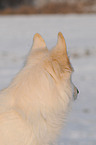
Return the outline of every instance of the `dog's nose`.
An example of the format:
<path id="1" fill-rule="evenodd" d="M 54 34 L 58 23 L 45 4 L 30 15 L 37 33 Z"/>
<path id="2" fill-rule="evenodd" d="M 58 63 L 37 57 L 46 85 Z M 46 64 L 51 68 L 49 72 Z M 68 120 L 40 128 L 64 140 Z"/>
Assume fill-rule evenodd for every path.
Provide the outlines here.
<path id="1" fill-rule="evenodd" d="M 77 88 L 77 94 L 79 94 L 79 90 Z"/>
<path id="2" fill-rule="evenodd" d="M 76 100 L 78 93 L 79 95 L 79 91 L 74 85 L 74 95 L 73 93 L 74 100 Z"/>

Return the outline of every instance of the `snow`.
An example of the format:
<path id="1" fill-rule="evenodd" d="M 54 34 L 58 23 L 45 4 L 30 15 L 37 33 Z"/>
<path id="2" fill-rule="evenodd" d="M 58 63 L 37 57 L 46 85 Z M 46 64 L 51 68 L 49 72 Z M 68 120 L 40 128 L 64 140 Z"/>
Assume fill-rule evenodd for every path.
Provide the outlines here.
<path id="1" fill-rule="evenodd" d="M 66 124 L 61 134 L 60 138 L 58 142 L 59 145 L 96 145 L 96 94 L 95 96 L 96 88 L 96 32 L 96 15 L 89 14 L 91 15 L 41 15 L 19 16 L 0 16 L 0 89 L 6 88 L 12 79 L 21 68 L 30 49 L 32 45 L 33 36 L 37 31 L 43 36 L 49 49 L 56 45 L 57 37 L 58 32 L 60 31 L 64 34 L 67 44 L 69 55 L 73 66 L 75 71 L 72 78 L 73 81 L 80 91 L 80 93 L 77 100 L 73 103 L 72 110 L 69 114 Z"/>

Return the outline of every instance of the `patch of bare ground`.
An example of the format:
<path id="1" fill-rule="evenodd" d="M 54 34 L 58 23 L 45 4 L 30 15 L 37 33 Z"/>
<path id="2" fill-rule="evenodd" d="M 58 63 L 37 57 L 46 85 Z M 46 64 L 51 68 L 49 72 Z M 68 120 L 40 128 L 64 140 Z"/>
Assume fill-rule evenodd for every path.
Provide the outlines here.
<path id="1" fill-rule="evenodd" d="M 77 59 L 81 57 L 87 57 L 96 55 L 96 49 L 91 49 L 93 50 L 89 49 L 86 49 L 86 50 L 82 52 L 83 51 L 79 52 L 75 52 L 71 53 L 71 57 L 75 59 Z"/>

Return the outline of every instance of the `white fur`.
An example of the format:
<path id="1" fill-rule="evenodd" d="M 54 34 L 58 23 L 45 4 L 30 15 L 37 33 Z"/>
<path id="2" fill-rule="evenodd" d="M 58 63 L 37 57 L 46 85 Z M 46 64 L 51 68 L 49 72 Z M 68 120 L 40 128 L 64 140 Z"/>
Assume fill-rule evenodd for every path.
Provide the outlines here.
<path id="1" fill-rule="evenodd" d="M 54 52 L 49 52 L 46 48 L 40 49 L 35 48 L 37 49 L 32 52 L 31 51 L 25 66 L 22 70 L 11 83 L 9 87 L 5 89 L 0 92 L 0 145 L 48 145 L 53 143 L 61 129 L 66 117 L 66 113 L 68 109 L 70 102 L 72 99 L 73 92 L 71 83 L 70 78 L 71 73 L 67 71 L 63 74 L 64 78 L 63 76 L 61 80 L 58 76 L 57 78 L 57 72 L 59 75 L 60 71 L 59 71 L 57 66 L 56 65 L 56 69 L 54 65 L 54 70 L 52 70 L 50 62 L 52 62 L 51 58 L 50 60 L 50 55 Z M 43 41 L 40 36 L 39 42 L 40 41 L 42 41 L 41 45 L 43 45 Z M 48 67 L 46 67 L 47 65 L 48 64 Z M 46 63 L 47 60 L 48 63 Z M 53 71 L 56 70 L 56 72 Z M 36 47 L 36 43 L 35 46 Z"/>

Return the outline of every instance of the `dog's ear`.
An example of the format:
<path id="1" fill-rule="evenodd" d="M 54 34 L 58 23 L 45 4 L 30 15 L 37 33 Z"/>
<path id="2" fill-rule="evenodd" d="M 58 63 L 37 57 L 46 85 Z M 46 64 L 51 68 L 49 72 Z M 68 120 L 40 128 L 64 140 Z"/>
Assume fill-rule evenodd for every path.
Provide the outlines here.
<path id="1" fill-rule="evenodd" d="M 62 33 L 60 31 L 58 34 L 58 40 L 56 46 L 52 49 L 51 53 L 52 52 L 51 54 L 52 58 L 56 59 L 60 62 L 61 60 L 63 64 L 65 62 L 68 60 L 69 60 L 67 53 L 66 43 Z"/>
<path id="2" fill-rule="evenodd" d="M 41 49 L 46 49 L 46 47 L 47 49 L 46 44 L 44 40 L 41 36 L 40 34 L 36 33 L 34 36 L 33 41 L 32 50 Z"/>
<path id="3" fill-rule="evenodd" d="M 57 42 L 56 49 L 59 49 L 56 51 L 60 51 L 63 52 L 66 56 L 67 54 L 67 52 L 66 43 L 62 33 L 60 31 L 58 34 L 58 41 Z"/>
<path id="4" fill-rule="evenodd" d="M 72 72 L 73 68 L 72 69 L 71 64 L 68 56 L 67 53 L 66 43 L 64 38 L 61 32 L 58 33 L 58 38 L 57 45 L 52 49 L 51 54 L 52 64 L 58 64 L 56 65 L 60 67 L 59 68 L 58 71 L 59 69 L 59 75 L 61 73 L 62 74 L 66 71 Z M 54 69 L 54 65 L 53 66 Z"/>

